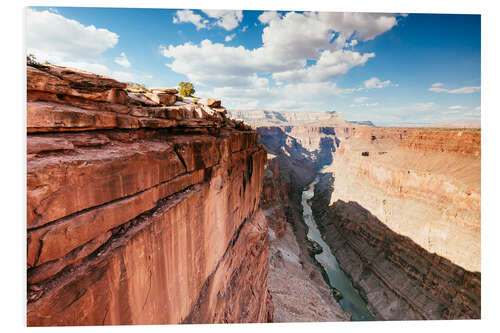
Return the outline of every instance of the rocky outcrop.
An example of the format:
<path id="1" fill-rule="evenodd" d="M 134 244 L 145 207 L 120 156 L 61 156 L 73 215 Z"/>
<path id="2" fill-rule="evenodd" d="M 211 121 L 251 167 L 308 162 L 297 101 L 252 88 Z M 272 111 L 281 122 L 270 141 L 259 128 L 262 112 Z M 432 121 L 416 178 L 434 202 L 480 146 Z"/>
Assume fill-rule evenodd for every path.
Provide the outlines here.
<path id="1" fill-rule="evenodd" d="M 272 322 L 272 300 L 267 288 L 269 238 L 266 219 L 258 208 L 267 154 L 257 141 L 257 133 L 226 117 L 223 107 L 211 108 L 203 104 L 153 105 L 140 94 L 132 98 L 122 83 L 90 73 L 49 65 L 38 68 L 28 67 L 27 174 L 27 257 L 28 292 L 27 322 L 30 326 L 249 322 Z"/>

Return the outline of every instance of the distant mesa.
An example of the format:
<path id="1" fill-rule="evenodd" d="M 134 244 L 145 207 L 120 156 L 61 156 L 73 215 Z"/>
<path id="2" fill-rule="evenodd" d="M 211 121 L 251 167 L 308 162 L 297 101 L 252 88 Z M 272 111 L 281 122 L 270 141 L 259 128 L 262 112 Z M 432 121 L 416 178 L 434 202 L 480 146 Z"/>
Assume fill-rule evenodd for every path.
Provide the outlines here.
<path id="1" fill-rule="evenodd" d="M 256 110 L 232 110 L 228 112 L 228 116 L 237 120 L 241 120 L 250 125 L 258 127 L 265 126 L 317 126 L 346 127 L 355 126 L 353 123 L 346 121 L 342 115 L 335 111 L 318 112 L 308 111 L 278 111 Z"/>

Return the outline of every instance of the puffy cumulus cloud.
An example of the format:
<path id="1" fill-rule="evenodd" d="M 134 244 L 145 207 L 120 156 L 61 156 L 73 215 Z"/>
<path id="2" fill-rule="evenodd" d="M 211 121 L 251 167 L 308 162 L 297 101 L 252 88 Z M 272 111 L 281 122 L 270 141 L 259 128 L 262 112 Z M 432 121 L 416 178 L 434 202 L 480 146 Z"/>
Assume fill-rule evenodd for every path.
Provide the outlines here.
<path id="1" fill-rule="evenodd" d="M 269 27 L 264 30 L 263 40 L 278 41 L 281 36 L 292 35 L 313 38 L 312 44 L 319 43 L 316 39 L 320 39 L 323 44 L 328 44 L 331 39 L 333 30 L 347 39 L 355 38 L 365 41 L 373 39 L 377 36 L 391 29 L 397 24 L 396 14 L 358 13 L 349 13 L 307 12 L 303 13 L 289 12 L 282 17 L 282 16 L 275 12 L 265 12 L 259 16 L 259 20 L 264 24 L 269 24 Z M 293 43 L 300 39 L 292 39 L 284 42 L 289 42 Z"/>
<path id="2" fill-rule="evenodd" d="M 120 56 L 114 59 L 114 62 L 122 66 L 127 68 L 131 67 L 131 64 L 126 56 L 127 55 L 123 52 L 121 52 Z"/>
<path id="3" fill-rule="evenodd" d="M 101 54 L 118 44 L 119 35 L 106 29 L 96 27 L 92 25 L 86 26 L 74 20 L 63 17 L 56 11 L 38 11 L 28 7 L 27 12 L 27 52 L 35 55 L 39 61 L 48 61 L 58 65 L 84 70 L 116 79 L 120 81 L 142 81 L 149 78 L 142 74 L 113 70 L 101 63 Z M 119 57 L 115 58 L 114 62 L 128 69 L 131 65 L 123 51 Z"/>
<path id="4" fill-rule="evenodd" d="M 230 35 L 227 35 L 225 38 L 225 42 L 229 42 L 237 35 L 234 33 Z"/>
<path id="5" fill-rule="evenodd" d="M 226 100 L 229 98 L 241 104 L 265 107 L 283 106 L 285 102 L 298 108 L 305 105 L 319 105 L 331 98 L 335 98 L 365 88 L 349 89 L 339 88 L 330 80 L 346 73 L 354 67 L 363 65 L 376 54 L 356 52 L 351 49 L 361 41 L 369 40 L 390 29 L 398 23 L 394 14 L 339 13 L 289 12 L 285 14 L 269 11 L 261 14 L 258 19 L 264 26 L 262 33 L 262 46 L 254 49 L 248 49 L 242 46 L 236 47 L 213 42 L 207 39 L 197 44 L 189 42 L 179 45 L 160 46 L 160 51 L 169 60 L 166 65 L 175 72 L 186 75 L 189 80 L 199 86 L 213 88 L 211 92 Z M 236 11 L 203 11 L 211 20 L 215 19 L 217 24 L 228 30 L 233 29 L 241 22 L 243 15 Z M 228 35 L 225 40 L 230 40 L 232 35 Z M 311 66 L 307 61 L 313 61 Z M 269 82 L 268 77 L 274 79 Z"/>
<path id="6" fill-rule="evenodd" d="M 211 86 L 220 86 L 243 85 L 246 81 L 248 76 L 258 73 L 266 73 L 285 70 L 292 66 L 305 65 L 305 60 L 287 62 L 268 57 L 262 48 L 253 50 L 248 50 L 242 46 L 236 47 L 228 46 L 218 43 L 213 43 L 209 40 L 204 40 L 198 45 L 187 43 L 177 46 L 170 45 L 169 47 L 160 46 L 160 52 L 166 57 L 174 59 L 172 63 L 166 65 L 174 71 L 184 74 L 192 81 L 199 84 Z"/>
<path id="7" fill-rule="evenodd" d="M 39 60 L 47 60 L 53 62 L 58 63 L 66 59 L 89 59 L 96 58 L 108 49 L 112 48 L 118 43 L 119 35 L 104 28 L 97 28 L 92 25 L 86 26 L 77 21 L 62 16 L 56 12 L 46 11 L 38 11 L 29 7 L 26 12 L 26 21 L 27 25 L 26 34 L 27 51 L 36 55 Z"/>
<path id="8" fill-rule="evenodd" d="M 320 12 L 317 15 L 320 20 L 328 23 L 333 30 L 343 34 L 344 36 L 351 37 L 353 36 L 363 41 L 372 40 L 377 36 L 391 29 L 397 24 L 396 14 L 372 13 L 342 13 Z"/>
<path id="9" fill-rule="evenodd" d="M 482 89 L 481 88 L 480 86 L 470 86 L 453 89 L 442 88 L 443 84 L 441 83 L 440 82 L 437 86 L 435 82 L 428 90 L 433 92 L 440 93 L 461 94 L 470 94 L 478 92 Z"/>
<path id="10" fill-rule="evenodd" d="M 480 113 L 481 109 L 481 106 L 478 106 L 474 108 L 474 111 L 479 111 Z"/>
<path id="11" fill-rule="evenodd" d="M 204 19 L 201 15 L 195 14 L 192 10 L 188 9 L 184 9 L 186 10 L 178 10 L 173 18 L 173 23 L 177 24 L 184 23 L 191 23 L 195 25 L 197 30 L 199 30 L 203 28 L 207 28 L 208 20 Z"/>
<path id="12" fill-rule="evenodd" d="M 343 44 L 332 44 L 331 41 L 335 35 L 332 30 L 330 25 L 326 22 L 319 20 L 317 14 L 312 12 L 300 13 L 290 12 L 282 17 L 278 15 L 271 18 L 264 18 L 268 25 L 263 30 L 262 36 L 263 48 L 267 50 L 269 54 L 273 55 L 276 59 L 288 59 L 292 58 L 305 59 L 317 59 L 322 50 L 333 50 L 343 46 Z"/>
<path id="13" fill-rule="evenodd" d="M 267 24 L 274 20 L 278 21 L 281 17 L 281 15 L 275 11 L 264 11 L 258 18 L 258 20 L 263 24 Z"/>
<path id="14" fill-rule="evenodd" d="M 202 10 L 208 17 L 216 19 L 215 24 L 223 28 L 228 31 L 232 30 L 237 27 L 243 18 L 243 14 L 242 10 Z"/>
<path id="15" fill-rule="evenodd" d="M 377 89 L 384 88 L 391 85 L 396 86 L 398 85 L 392 83 L 390 80 L 382 81 L 376 77 L 373 77 L 363 82 L 365 88 L 368 89 Z"/>
<path id="16" fill-rule="evenodd" d="M 276 73 L 273 74 L 273 79 L 281 81 L 306 82 L 324 82 L 345 74 L 352 68 L 358 66 L 363 66 L 370 58 L 375 57 L 375 53 L 367 53 L 363 54 L 346 50 L 338 50 L 333 52 L 329 51 L 323 51 L 315 64 L 311 66 L 304 68 Z"/>
<path id="17" fill-rule="evenodd" d="M 433 82 L 432 87 L 440 87 L 444 85 L 443 83 L 439 82 L 435 83 L 434 84 Z"/>

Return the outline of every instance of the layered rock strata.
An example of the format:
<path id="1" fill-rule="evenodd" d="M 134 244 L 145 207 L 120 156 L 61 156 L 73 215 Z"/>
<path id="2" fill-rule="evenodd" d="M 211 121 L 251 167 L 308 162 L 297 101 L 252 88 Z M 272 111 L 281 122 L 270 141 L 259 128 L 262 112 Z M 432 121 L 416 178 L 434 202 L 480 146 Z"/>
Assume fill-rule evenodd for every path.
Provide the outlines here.
<path id="1" fill-rule="evenodd" d="M 241 123 L 227 119 L 223 107 L 212 108 L 202 104 L 165 105 L 155 104 L 126 92 L 124 83 L 89 73 L 56 66 L 42 66 L 38 68 L 28 67 L 27 140 L 27 259 L 28 291 L 27 322 L 29 326 L 193 323 L 258 322 L 273 321 L 272 300 L 267 288 L 269 238 L 266 220 L 259 208 L 266 152 L 257 141 L 257 134 Z"/>
<path id="2" fill-rule="evenodd" d="M 480 131 L 472 130 L 391 129 L 363 129 L 355 129 L 351 136 L 341 143 L 331 166 L 323 169 L 324 174 L 317 186 L 313 203 L 313 210 L 316 220 L 343 269 L 363 292 L 372 311 L 381 319 L 461 319 L 480 318 L 480 153 Z"/>
<path id="3" fill-rule="evenodd" d="M 355 130 L 349 140 L 344 140 L 334 158 L 334 162 L 329 169 L 334 173 L 335 181 L 331 203 L 341 200 L 345 202 L 353 201 L 358 203 L 371 212 L 393 231 L 409 237 L 426 250 L 437 254 L 470 271 L 481 271 L 480 235 L 481 161 L 481 132 L 477 130 L 391 129 L 374 129 L 365 128 Z"/>
<path id="4" fill-rule="evenodd" d="M 276 156 L 276 160 L 290 185 L 287 201 L 298 204 L 303 187 L 312 181 L 318 173 L 322 174 L 312 203 L 316 221 L 344 271 L 350 276 L 377 320 L 480 318 L 480 131 L 466 130 L 399 128 L 291 126 L 279 127 L 258 127 L 261 143 Z M 300 222 L 293 227 L 299 244 L 304 242 L 305 228 Z"/>

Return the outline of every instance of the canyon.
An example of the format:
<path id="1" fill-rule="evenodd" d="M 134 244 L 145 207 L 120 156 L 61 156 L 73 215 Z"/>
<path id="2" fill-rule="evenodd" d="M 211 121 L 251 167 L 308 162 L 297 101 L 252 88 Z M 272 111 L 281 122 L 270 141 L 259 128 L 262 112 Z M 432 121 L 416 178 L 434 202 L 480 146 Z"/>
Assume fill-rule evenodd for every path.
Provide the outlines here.
<path id="1" fill-rule="evenodd" d="M 337 112 L 282 112 L 259 110 L 226 110 L 219 99 L 180 98 L 176 89 L 156 88 L 144 93 L 132 91 L 122 82 L 87 72 L 55 65 L 27 65 L 27 213 L 26 218 L 27 326 L 52 326 L 211 323 L 250 323 L 368 320 L 451 319 L 481 319 L 481 131 L 476 129 L 432 128 L 378 128 L 368 121 L 348 122 Z"/>
<path id="2" fill-rule="evenodd" d="M 267 114 L 260 111 L 249 111 L 245 117 L 243 111 L 230 111 L 230 115 L 243 120 L 256 128 L 260 135 L 260 141 L 275 160 L 275 173 L 279 173 L 287 191 L 288 205 L 299 211 L 298 218 L 286 220 L 307 255 L 309 241 L 300 203 L 301 195 L 315 179 L 314 196 L 308 200 L 323 240 L 328 244 L 340 267 L 349 277 L 353 286 L 364 300 L 369 311 L 375 320 L 452 319 L 479 319 L 481 306 L 480 187 L 481 131 L 474 129 L 400 128 L 380 128 L 347 122 L 337 113 L 333 122 L 330 114 L 319 116 L 307 115 L 305 120 L 295 113 L 295 125 L 287 119 L 288 112 L 281 112 L 281 117 L 272 111 L 273 119 L 282 119 L 281 123 L 269 124 Z M 273 295 L 273 266 L 270 270 L 270 290 L 275 301 L 280 295 Z M 318 266 L 319 262 L 313 253 L 308 259 Z M 324 124 L 325 117 L 330 118 L 330 126 Z M 265 119 L 255 120 L 261 114 Z M 329 281 L 335 290 L 335 281 Z M 281 306 L 275 302 L 275 311 Z"/>

